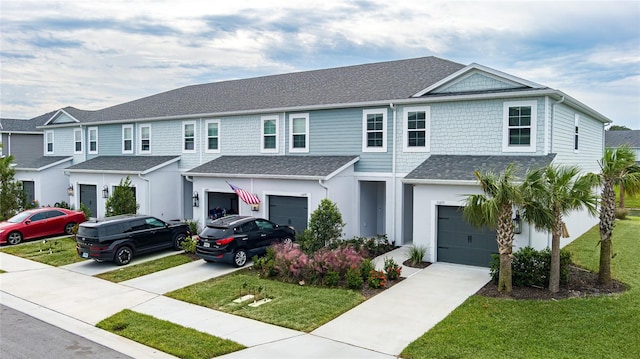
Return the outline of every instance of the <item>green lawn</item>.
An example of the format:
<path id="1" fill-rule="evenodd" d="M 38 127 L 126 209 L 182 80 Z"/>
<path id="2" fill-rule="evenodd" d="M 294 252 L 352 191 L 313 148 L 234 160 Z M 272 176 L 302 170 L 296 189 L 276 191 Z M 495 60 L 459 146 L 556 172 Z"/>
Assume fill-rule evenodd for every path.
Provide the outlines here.
<path id="1" fill-rule="evenodd" d="M 628 208 L 640 208 L 640 195 L 637 195 L 632 197 L 630 196 L 625 196 L 625 207 Z M 617 185 L 614 189 L 616 194 L 616 203 L 619 203 L 619 189 Z"/>
<path id="2" fill-rule="evenodd" d="M 315 329 L 364 301 L 365 299 L 361 294 L 354 291 L 344 289 L 303 286 L 258 278 L 251 270 L 247 270 L 199 283 L 165 294 L 170 297 L 210 308 L 280 326 L 307 332 Z M 250 293 L 258 293 L 274 300 L 270 303 L 254 308 L 244 304 L 231 304 L 234 299 L 238 298 L 243 290 Z"/>
<path id="3" fill-rule="evenodd" d="M 178 254 L 164 257 L 154 260 L 134 265 L 125 266 L 112 271 L 96 275 L 94 276 L 113 282 L 120 282 L 138 277 L 191 262 L 195 259 L 194 258 L 185 254 Z"/>
<path id="4" fill-rule="evenodd" d="M 617 222 L 614 232 L 613 247 L 617 255 L 612 261 L 612 272 L 614 277 L 630 285 L 632 289 L 619 295 L 587 298 L 578 298 L 555 301 L 518 301 L 472 296 L 443 321 L 408 346 L 401 354 L 404 359 L 422 358 L 640 358 L 640 234 L 640 217 L 631 219 Z M 597 226 L 566 247 L 574 254 L 574 261 L 581 266 L 596 271 L 598 266 L 599 247 L 597 247 L 599 234 Z"/>
<path id="5" fill-rule="evenodd" d="M 232 341 L 220 338 L 189 328 L 188 328 L 126 309 L 100 322 L 95 326 L 181 358 L 196 359 L 207 359 L 244 349 L 242 345 Z"/>
<path id="6" fill-rule="evenodd" d="M 18 245 L 2 247 L 1 251 L 10 254 L 42 263 L 54 266 L 60 266 L 86 260 L 78 256 L 76 249 L 76 241 L 72 238 L 60 238 L 56 239 L 38 240 Z"/>

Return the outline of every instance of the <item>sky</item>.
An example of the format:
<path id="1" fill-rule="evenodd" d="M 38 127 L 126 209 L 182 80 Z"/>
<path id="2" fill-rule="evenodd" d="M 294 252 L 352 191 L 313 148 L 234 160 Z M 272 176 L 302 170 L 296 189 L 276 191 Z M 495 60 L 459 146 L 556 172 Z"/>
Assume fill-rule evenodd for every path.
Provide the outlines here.
<path id="1" fill-rule="evenodd" d="M 640 1 L 510 1 L 368 0 L 348 1 L 238 0 L 234 1 L 180 0 L 108 0 L 104 1 L 68 0 L 1 0 L 0 5 L 0 118 L 30 118 L 68 106 L 86 110 L 96 110 L 188 85 L 292 72 L 427 56 L 436 56 L 466 65 L 476 63 L 562 91 L 606 116 L 617 125 L 640 130 Z"/>

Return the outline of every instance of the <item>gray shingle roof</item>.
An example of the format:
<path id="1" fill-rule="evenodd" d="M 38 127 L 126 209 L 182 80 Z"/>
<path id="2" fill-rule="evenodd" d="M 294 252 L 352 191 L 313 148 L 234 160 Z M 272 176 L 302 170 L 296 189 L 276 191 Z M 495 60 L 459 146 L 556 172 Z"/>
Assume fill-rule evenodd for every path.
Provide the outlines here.
<path id="1" fill-rule="evenodd" d="M 422 180 L 445 180 L 468 181 L 476 181 L 473 171 L 478 170 L 482 172 L 489 171 L 496 173 L 502 172 L 506 168 L 508 164 L 513 163 L 517 164 L 517 176 L 523 178 L 527 169 L 534 169 L 543 167 L 549 164 L 555 158 L 555 154 L 550 154 L 546 156 L 483 156 L 461 155 L 432 155 L 405 177 L 406 182 L 419 182 Z"/>
<path id="2" fill-rule="evenodd" d="M 619 147 L 626 144 L 630 147 L 635 148 L 640 148 L 640 130 L 626 130 L 622 131 L 605 131 L 605 147 Z"/>
<path id="3" fill-rule="evenodd" d="M 66 168 L 65 171 L 76 172 L 105 172 L 140 173 L 142 174 L 157 167 L 162 167 L 165 165 L 178 160 L 181 156 L 100 156 L 74 165 Z"/>
<path id="4" fill-rule="evenodd" d="M 188 175 L 218 177 L 254 177 L 259 178 L 290 177 L 316 179 L 325 179 L 358 160 L 359 156 L 221 156 L 216 159 L 194 168 L 184 174 Z"/>
<path id="5" fill-rule="evenodd" d="M 17 159 L 14 161 L 16 164 L 16 169 L 21 170 L 40 170 L 56 163 L 64 160 L 71 161 L 73 158 L 69 156 L 44 156 L 37 158 L 28 160 L 24 160 Z"/>
<path id="6" fill-rule="evenodd" d="M 0 119 L 0 132 L 44 132 L 40 129 L 36 127 L 44 124 L 48 118 L 50 118 L 56 112 L 51 112 L 28 120 L 22 119 L 10 119 L 4 118 Z"/>
<path id="7" fill-rule="evenodd" d="M 97 122 L 204 114 L 259 110 L 278 109 L 320 105 L 357 103 L 362 102 L 391 100 L 407 98 L 464 67 L 464 65 L 434 57 L 419 58 L 292 73 L 187 86 L 96 111 L 85 111 L 72 108 L 64 108 L 81 122 Z"/>

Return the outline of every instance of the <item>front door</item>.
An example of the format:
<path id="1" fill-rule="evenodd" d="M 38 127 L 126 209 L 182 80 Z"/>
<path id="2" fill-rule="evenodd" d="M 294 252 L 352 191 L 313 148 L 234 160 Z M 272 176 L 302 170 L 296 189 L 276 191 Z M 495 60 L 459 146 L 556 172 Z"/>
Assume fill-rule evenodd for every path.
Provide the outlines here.
<path id="1" fill-rule="evenodd" d="M 30 204 L 34 201 L 35 197 L 35 186 L 33 181 L 23 181 L 22 183 L 23 187 L 23 191 L 25 195 L 26 203 Z"/>
<path id="2" fill-rule="evenodd" d="M 80 203 L 90 210 L 89 216 L 94 217 L 98 217 L 97 204 L 97 185 L 92 185 L 80 184 Z"/>

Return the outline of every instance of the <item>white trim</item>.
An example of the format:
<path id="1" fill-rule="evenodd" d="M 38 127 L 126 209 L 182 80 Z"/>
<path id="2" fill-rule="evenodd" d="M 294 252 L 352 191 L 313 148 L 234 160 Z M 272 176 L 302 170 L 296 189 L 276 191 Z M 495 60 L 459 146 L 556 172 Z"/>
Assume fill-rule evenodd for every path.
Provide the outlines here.
<path id="1" fill-rule="evenodd" d="M 418 106 L 416 107 L 407 107 L 403 108 L 403 152 L 430 152 L 430 138 L 431 134 L 430 125 L 430 106 Z M 408 112 L 425 112 L 425 146 L 408 146 Z"/>
<path id="2" fill-rule="evenodd" d="M 388 112 L 386 108 L 378 108 L 374 109 L 367 109 L 363 110 L 362 119 L 362 152 L 387 152 L 388 133 L 387 130 L 387 114 Z M 368 147 L 368 137 L 369 131 L 367 126 L 368 122 L 367 115 L 373 115 L 376 114 L 382 114 L 382 118 L 383 126 L 381 131 L 370 131 L 373 132 L 382 132 L 382 147 Z"/>
<path id="3" fill-rule="evenodd" d="M 90 154 L 97 154 L 99 150 L 99 138 L 98 127 L 88 127 L 88 138 L 87 153 Z M 91 142 L 92 144 L 91 137 L 91 133 L 95 131 L 95 150 L 91 150 Z"/>
<path id="4" fill-rule="evenodd" d="M 151 124 L 139 124 L 138 129 L 138 148 L 137 150 L 139 154 L 149 154 L 152 152 L 151 149 Z M 147 128 L 149 129 L 148 133 L 149 149 L 144 151 L 142 142 L 143 140 L 142 136 L 143 132 L 142 130 L 143 128 Z"/>
<path id="5" fill-rule="evenodd" d="M 45 122 L 43 126 L 49 125 L 49 124 L 53 122 L 55 123 L 55 119 L 57 119 L 58 118 L 60 114 L 64 114 L 68 116 L 69 118 L 73 120 L 73 123 L 79 123 L 80 121 L 73 116 L 72 116 L 67 112 L 63 109 L 60 109 L 54 114 Z"/>
<path id="6" fill-rule="evenodd" d="M 182 153 L 196 153 L 197 145 L 197 126 L 196 121 L 183 121 L 182 124 L 182 128 L 181 147 Z M 185 130 L 187 125 L 192 125 L 193 127 L 193 149 L 185 149 L 186 139 L 186 132 Z"/>
<path id="7" fill-rule="evenodd" d="M 279 136 L 279 117 L 276 115 L 271 115 L 267 116 L 261 116 L 261 120 L 260 143 L 260 153 L 278 153 L 279 142 L 278 138 Z M 265 134 L 264 133 L 264 126 L 266 121 L 274 121 L 275 125 L 275 134 L 270 136 L 275 136 L 275 148 L 265 148 L 264 145 Z"/>
<path id="8" fill-rule="evenodd" d="M 309 153 L 309 113 L 296 113 L 289 115 L 289 152 L 294 153 Z M 303 133 L 293 133 L 293 123 L 295 119 L 304 119 L 305 123 L 305 130 L 304 134 L 305 138 L 305 144 L 304 148 L 293 148 L 294 139 L 294 135 L 299 135 Z"/>
<path id="9" fill-rule="evenodd" d="M 537 101 L 533 100 L 528 100 L 526 101 L 507 101 L 503 102 L 503 125 L 502 152 L 536 152 L 538 115 L 537 108 Z M 528 146 L 518 145 L 509 145 L 509 107 L 531 107 L 530 134 L 530 143 Z"/>
<path id="10" fill-rule="evenodd" d="M 545 96 L 544 113 L 544 151 L 543 155 L 548 155 L 550 151 L 550 145 L 551 135 L 550 126 L 551 120 L 552 110 L 550 106 L 550 101 L 549 96 Z"/>
<path id="11" fill-rule="evenodd" d="M 122 153 L 125 154 L 133 154 L 134 152 L 134 137 L 133 124 L 129 124 L 125 125 L 122 125 Z M 125 137 L 125 132 L 126 128 L 130 130 L 130 137 L 129 139 L 131 148 L 128 150 L 125 149 L 125 141 L 127 141 Z"/>
<path id="12" fill-rule="evenodd" d="M 580 138 L 579 134 L 580 122 L 580 115 L 576 113 L 574 116 L 574 128 L 573 135 L 574 133 L 573 140 L 574 138 L 573 145 L 574 153 L 579 153 Z"/>
<path id="13" fill-rule="evenodd" d="M 52 154 L 55 152 L 54 135 L 54 131 L 50 130 L 46 131 L 45 130 L 44 143 L 44 149 L 46 154 Z M 49 145 L 48 147 L 49 142 L 51 144 L 51 149 L 49 152 Z M 49 141 L 48 136 L 51 135 L 51 140 Z"/>
<path id="14" fill-rule="evenodd" d="M 209 119 L 205 121 L 204 136 L 204 143 L 205 153 L 220 153 L 221 138 L 220 133 L 220 127 L 221 127 L 219 119 Z M 209 149 L 209 124 L 216 124 L 217 126 L 217 135 L 214 137 L 218 140 L 216 149 Z"/>
<path id="15" fill-rule="evenodd" d="M 82 128 L 74 128 L 73 133 L 73 153 L 76 154 L 82 154 L 84 149 L 83 133 Z M 77 150 L 76 147 L 78 140 L 76 137 L 77 132 L 79 134 L 80 150 Z"/>

